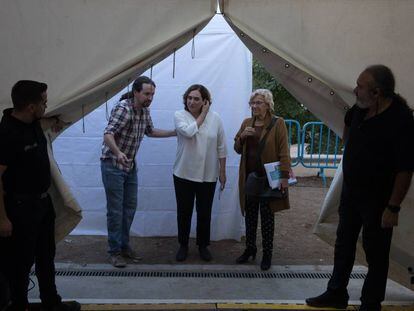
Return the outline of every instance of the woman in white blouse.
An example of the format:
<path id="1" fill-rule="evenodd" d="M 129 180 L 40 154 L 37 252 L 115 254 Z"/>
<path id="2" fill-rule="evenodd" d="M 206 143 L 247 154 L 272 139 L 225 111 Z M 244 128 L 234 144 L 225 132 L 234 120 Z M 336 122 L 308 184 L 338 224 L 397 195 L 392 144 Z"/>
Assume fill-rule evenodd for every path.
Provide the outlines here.
<path id="1" fill-rule="evenodd" d="M 176 255 L 176 261 L 184 261 L 188 254 L 188 246 L 194 202 L 196 206 L 197 216 L 197 241 L 200 257 L 206 261 L 210 261 L 212 256 L 207 247 L 210 242 L 210 231 L 211 213 L 217 178 L 219 179 L 221 191 L 225 188 L 226 178 L 225 170 L 227 151 L 222 121 L 217 113 L 210 110 L 211 100 L 210 94 L 206 87 L 197 84 L 189 87 L 183 96 L 184 110 L 177 111 L 174 118 L 178 144 L 173 173 L 177 207 L 178 240 L 180 247 Z"/>

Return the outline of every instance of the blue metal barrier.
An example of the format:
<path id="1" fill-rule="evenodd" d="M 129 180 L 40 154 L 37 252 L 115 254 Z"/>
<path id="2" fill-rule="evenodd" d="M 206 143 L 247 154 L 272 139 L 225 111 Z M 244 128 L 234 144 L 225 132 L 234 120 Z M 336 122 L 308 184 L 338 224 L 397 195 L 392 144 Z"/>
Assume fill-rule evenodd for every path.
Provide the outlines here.
<path id="1" fill-rule="evenodd" d="M 300 162 L 300 150 L 301 146 L 300 141 L 301 143 L 300 130 L 300 125 L 298 121 L 294 120 L 287 119 L 285 121 L 288 132 L 288 138 L 289 148 L 290 150 L 292 145 L 296 147 L 296 152 L 292 155 L 291 156 L 291 165 L 292 167 L 297 166 Z"/>
<path id="2" fill-rule="evenodd" d="M 326 177 L 323 169 L 336 169 L 341 161 L 342 155 L 342 143 L 341 138 L 321 122 L 307 122 L 301 130 L 298 120 L 285 120 L 288 131 L 289 148 L 293 145 L 297 145 L 297 150 L 292 157 L 292 167 L 302 164 L 305 168 L 316 168 L 320 170 L 318 175 L 322 177 L 324 185 L 326 186 Z"/>

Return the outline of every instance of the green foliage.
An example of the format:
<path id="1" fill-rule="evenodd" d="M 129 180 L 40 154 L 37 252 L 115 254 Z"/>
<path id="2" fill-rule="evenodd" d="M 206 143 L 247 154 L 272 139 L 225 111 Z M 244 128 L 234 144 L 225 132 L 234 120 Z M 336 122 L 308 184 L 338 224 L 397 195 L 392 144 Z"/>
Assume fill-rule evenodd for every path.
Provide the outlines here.
<path id="1" fill-rule="evenodd" d="M 273 93 L 275 108 L 275 114 L 284 118 L 285 119 L 292 119 L 298 121 L 301 127 L 308 122 L 319 121 L 304 105 L 300 103 L 269 73 L 266 70 L 257 60 L 253 60 L 253 89 L 263 88 L 268 89 Z M 312 152 L 317 154 L 321 148 L 321 153 L 326 154 L 328 141 L 326 135 L 326 128 L 323 141 L 322 139 L 321 147 L 319 148 L 319 133 L 315 133 L 314 144 Z M 332 154 L 335 148 L 335 135 L 331 130 L 331 135 L 329 143 L 329 153 Z M 293 144 L 297 142 L 297 135 L 296 128 L 292 127 L 292 142 Z M 339 140 L 338 154 L 342 153 L 342 146 L 343 148 L 342 140 Z M 310 143 L 310 133 L 307 133 L 305 139 L 305 143 Z M 306 148 L 306 152 L 310 153 L 310 147 L 309 144 Z"/>

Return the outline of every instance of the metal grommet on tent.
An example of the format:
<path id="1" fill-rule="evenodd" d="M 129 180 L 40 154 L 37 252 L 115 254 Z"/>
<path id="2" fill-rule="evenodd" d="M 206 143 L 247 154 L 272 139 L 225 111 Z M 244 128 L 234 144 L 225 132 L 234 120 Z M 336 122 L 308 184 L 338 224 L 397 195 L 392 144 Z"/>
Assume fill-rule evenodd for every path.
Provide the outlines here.
<path id="1" fill-rule="evenodd" d="M 308 83 L 310 83 L 314 80 L 310 77 L 307 79 Z"/>
<path id="2" fill-rule="evenodd" d="M 348 106 L 344 106 L 343 108 L 345 111 L 349 110 L 349 107 Z"/>
<path id="3" fill-rule="evenodd" d="M 285 68 L 289 68 L 290 66 L 290 64 L 286 63 L 285 66 Z"/>
<path id="4" fill-rule="evenodd" d="M 332 96 L 336 93 L 332 90 L 330 92 L 331 97 Z"/>
<path id="5" fill-rule="evenodd" d="M 266 48 L 262 48 L 262 52 L 264 53 L 268 53 L 268 50 Z"/>
<path id="6" fill-rule="evenodd" d="M 242 37 L 246 36 L 245 35 L 245 34 L 241 32 L 240 35 Z"/>

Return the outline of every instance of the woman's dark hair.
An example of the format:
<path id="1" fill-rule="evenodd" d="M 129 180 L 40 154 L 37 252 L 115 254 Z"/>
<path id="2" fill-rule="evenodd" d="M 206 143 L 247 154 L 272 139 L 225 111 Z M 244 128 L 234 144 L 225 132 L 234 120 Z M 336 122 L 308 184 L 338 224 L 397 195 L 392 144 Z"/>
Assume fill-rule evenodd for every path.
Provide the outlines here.
<path id="1" fill-rule="evenodd" d="M 407 102 L 403 97 L 395 93 L 395 80 L 394 75 L 391 70 L 391 69 L 384 65 L 378 64 L 380 65 L 373 65 L 366 68 L 365 71 L 371 75 L 374 81 L 375 85 L 372 86 L 380 90 L 382 96 L 388 98 L 392 98 L 395 103 L 399 104 L 404 105 L 408 107 Z"/>
<path id="2" fill-rule="evenodd" d="M 200 92 L 202 99 L 203 100 L 208 100 L 208 101 L 211 106 L 211 97 L 210 93 L 206 87 L 200 84 L 196 84 L 192 85 L 187 89 L 183 95 L 183 99 L 184 109 L 188 111 L 187 105 L 186 104 L 187 98 L 190 92 L 197 90 Z"/>
<path id="3" fill-rule="evenodd" d="M 153 80 L 146 76 L 139 76 L 134 82 L 132 86 L 132 91 L 125 93 L 121 96 L 120 101 L 128 99 L 132 99 L 134 95 L 133 94 L 134 91 L 140 92 L 141 90 L 142 92 L 143 84 L 149 84 L 155 87 L 156 87 L 155 83 Z"/>
<path id="4" fill-rule="evenodd" d="M 11 95 L 13 106 L 16 110 L 21 111 L 30 104 L 34 104 L 42 102 L 42 93 L 46 92 L 48 87 L 47 84 L 40 82 L 29 80 L 19 80 L 12 88 Z"/>

